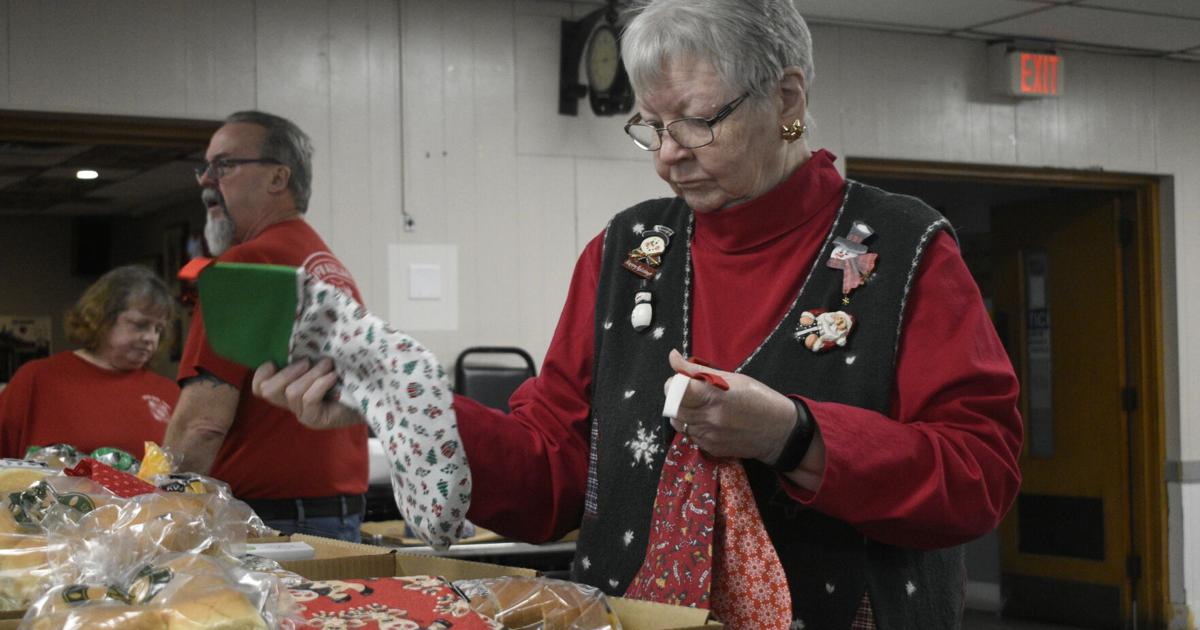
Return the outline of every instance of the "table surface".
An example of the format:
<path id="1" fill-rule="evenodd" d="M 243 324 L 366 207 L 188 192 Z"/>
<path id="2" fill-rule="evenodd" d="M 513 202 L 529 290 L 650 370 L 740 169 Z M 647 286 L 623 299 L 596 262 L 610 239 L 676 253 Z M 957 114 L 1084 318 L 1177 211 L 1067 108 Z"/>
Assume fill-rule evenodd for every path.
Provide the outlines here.
<path id="1" fill-rule="evenodd" d="M 458 542 L 447 550 L 438 551 L 427 545 L 418 538 L 406 535 L 404 522 L 399 520 L 386 521 L 364 522 L 361 527 L 364 543 L 373 544 L 392 548 L 402 553 L 415 553 L 436 555 L 444 557 L 469 558 L 486 556 L 570 554 L 574 552 L 578 531 L 573 531 L 558 541 L 541 544 L 531 544 L 508 539 L 489 530 L 478 527 L 475 534 Z"/>

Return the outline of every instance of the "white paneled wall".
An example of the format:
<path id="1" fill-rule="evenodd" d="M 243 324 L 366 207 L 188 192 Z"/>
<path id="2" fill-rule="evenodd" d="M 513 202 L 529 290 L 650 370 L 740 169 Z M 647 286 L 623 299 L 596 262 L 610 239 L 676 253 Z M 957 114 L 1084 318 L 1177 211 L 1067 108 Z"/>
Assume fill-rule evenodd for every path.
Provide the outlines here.
<path id="1" fill-rule="evenodd" d="M 460 329 L 453 332 L 413 331 L 448 362 L 469 344 L 515 344 L 541 358 L 552 333 L 576 256 L 613 213 L 640 199 L 667 194 L 645 155 L 632 148 L 621 133 L 622 118 L 596 118 L 582 100 L 577 118 L 557 115 L 560 20 L 580 17 L 598 4 L 549 0 L 59 0 L 52 2 L 0 1 L 0 108 L 217 119 L 236 109 L 257 107 L 293 118 L 312 135 L 316 146 L 315 185 L 309 218 L 356 275 L 369 305 L 385 309 L 392 281 L 386 262 L 388 244 L 452 244 L 459 250 Z M 835 27 L 814 27 L 817 73 L 810 102 L 817 121 L 811 144 L 848 156 L 1115 170 L 1173 176 L 1164 237 L 1175 259 L 1163 260 L 1164 285 L 1178 288 L 1165 339 L 1179 386 L 1178 417 L 1171 417 L 1171 458 L 1200 461 L 1200 387 L 1200 335 L 1175 336 L 1173 322 L 1200 318 L 1200 289 L 1187 271 L 1199 268 L 1200 216 L 1200 64 L 1066 52 L 1066 96 L 1057 100 L 1017 101 L 990 95 L 984 42 Z M 1172 570 L 1172 600 L 1185 602 L 1184 586 L 1200 589 L 1200 522 L 1195 501 L 1175 499 L 1169 508 L 1190 531 L 1172 531 L 1172 553 L 1185 559 Z M 402 208 L 415 219 L 415 231 L 404 230 Z"/>
<path id="2" fill-rule="evenodd" d="M 421 338 L 449 360 L 467 345 L 521 345 L 540 361 L 552 335 L 577 255 L 614 212 L 640 200 L 669 193 L 654 174 L 648 159 L 624 139 L 621 118 L 595 118 L 582 100 L 579 117 L 558 116 L 559 25 L 564 18 L 578 17 L 597 5 L 556 2 L 500 2 L 477 0 L 456 2 L 403 2 L 401 23 L 403 48 L 405 208 L 416 219 L 416 232 L 403 234 L 402 242 L 460 243 L 460 330 L 453 333 L 430 331 Z"/>

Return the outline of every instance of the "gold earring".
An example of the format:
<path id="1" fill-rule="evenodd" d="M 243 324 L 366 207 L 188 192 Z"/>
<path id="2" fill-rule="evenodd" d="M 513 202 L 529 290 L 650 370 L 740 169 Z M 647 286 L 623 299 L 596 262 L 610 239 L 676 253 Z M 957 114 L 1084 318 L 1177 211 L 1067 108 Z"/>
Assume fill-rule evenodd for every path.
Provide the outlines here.
<path id="1" fill-rule="evenodd" d="M 781 129 L 781 136 L 786 142 L 791 143 L 795 141 L 804 135 L 807 129 L 801 120 L 796 119 L 789 125 L 783 125 Z"/>

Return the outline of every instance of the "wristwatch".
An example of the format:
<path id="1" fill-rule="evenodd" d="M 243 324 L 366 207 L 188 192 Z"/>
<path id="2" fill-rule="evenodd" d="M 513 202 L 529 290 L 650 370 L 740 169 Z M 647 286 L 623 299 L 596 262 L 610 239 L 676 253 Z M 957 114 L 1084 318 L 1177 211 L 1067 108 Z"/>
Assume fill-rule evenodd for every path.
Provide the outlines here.
<path id="1" fill-rule="evenodd" d="M 788 473 L 799 467 L 800 463 L 807 452 L 815 435 L 816 426 L 804 402 L 797 398 L 790 398 L 796 407 L 797 421 L 787 439 L 780 455 L 774 463 L 768 465 L 777 472 Z"/>

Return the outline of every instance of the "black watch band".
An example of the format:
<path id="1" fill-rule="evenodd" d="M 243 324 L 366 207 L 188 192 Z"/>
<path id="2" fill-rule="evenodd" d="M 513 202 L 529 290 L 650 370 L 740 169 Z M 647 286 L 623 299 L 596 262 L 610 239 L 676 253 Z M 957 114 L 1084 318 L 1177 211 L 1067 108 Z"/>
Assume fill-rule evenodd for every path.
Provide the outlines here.
<path id="1" fill-rule="evenodd" d="M 778 472 L 787 473 L 796 469 L 807 452 L 815 435 L 815 424 L 804 402 L 796 398 L 790 398 L 796 407 L 797 417 L 796 423 L 788 437 L 779 457 L 770 467 Z"/>

